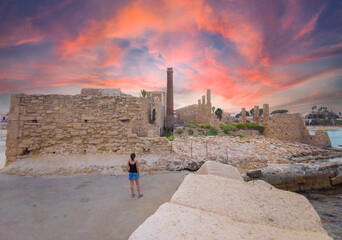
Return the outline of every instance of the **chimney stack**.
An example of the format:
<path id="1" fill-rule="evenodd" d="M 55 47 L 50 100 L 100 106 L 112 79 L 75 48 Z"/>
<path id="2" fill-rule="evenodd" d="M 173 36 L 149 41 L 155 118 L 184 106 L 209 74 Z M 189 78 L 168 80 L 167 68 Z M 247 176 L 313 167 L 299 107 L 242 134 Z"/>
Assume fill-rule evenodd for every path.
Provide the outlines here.
<path id="1" fill-rule="evenodd" d="M 173 119 L 174 113 L 173 94 L 173 69 L 171 68 L 167 68 L 167 114 L 165 114 L 169 117 L 170 115 Z"/>

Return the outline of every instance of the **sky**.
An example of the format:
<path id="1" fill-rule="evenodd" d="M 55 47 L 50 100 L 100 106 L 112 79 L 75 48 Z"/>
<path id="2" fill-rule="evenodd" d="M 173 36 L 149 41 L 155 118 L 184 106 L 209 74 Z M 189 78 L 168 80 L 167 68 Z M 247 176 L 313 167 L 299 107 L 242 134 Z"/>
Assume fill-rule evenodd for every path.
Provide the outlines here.
<path id="1" fill-rule="evenodd" d="M 237 111 L 242 107 L 251 108 L 255 105 L 270 104 L 271 110 L 278 107 L 302 111 L 308 110 L 314 105 L 326 105 L 337 112 L 342 111 L 342 1 L 292 0 L 285 1 L 277 0 L 209 0 L 136 0 L 115 1 L 109 0 L 0 0 L 0 110 L 8 108 L 10 94 L 16 93 L 39 94 L 78 94 L 83 87 L 120 88 L 124 92 L 138 96 L 141 89 L 151 91 L 166 90 L 166 67 L 174 67 L 174 100 L 176 108 L 194 104 L 206 93 L 206 89 L 211 89 L 213 106 L 222 108 L 226 111 Z"/>

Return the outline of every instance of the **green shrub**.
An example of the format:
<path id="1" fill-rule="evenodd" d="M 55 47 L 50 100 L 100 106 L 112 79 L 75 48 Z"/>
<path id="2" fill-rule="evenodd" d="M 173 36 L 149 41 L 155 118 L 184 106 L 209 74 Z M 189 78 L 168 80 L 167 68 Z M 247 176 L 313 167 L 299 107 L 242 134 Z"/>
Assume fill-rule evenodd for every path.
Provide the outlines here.
<path id="1" fill-rule="evenodd" d="M 196 125 L 198 124 L 194 123 L 191 122 L 186 125 L 190 128 L 195 128 L 198 126 Z"/>
<path id="2" fill-rule="evenodd" d="M 272 112 L 271 111 L 271 116 L 272 114 L 281 113 L 287 113 L 288 111 L 289 110 L 285 110 L 281 109 L 282 110 L 276 110 Z"/>
<path id="3" fill-rule="evenodd" d="M 261 132 L 265 131 L 264 130 L 264 127 L 256 124 L 257 123 L 251 123 L 247 122 L 245 123 L 241 123 L 230 125 L 237 128 L 238 129 L 243 129 L 258 130 Z"/>
<path id="4" fill-rule="evenodd" d="M 169 142 L 170 141 L 173 141 L 174 140 L 174 136 L 172 135 L 168 137 Z"/>
<path id="5" fill-rule="evenodd" d="M 207 132 L 209 133 L 204 133 L 204 136 L 215 136 L 218 135 L 211 132 Z"/>
<path id="6" fill-rule="evenodd" d="M 177 128 L 176 131 L 178 134 L 182 134 L 183 133 L 183 129 L 181 128 Z"/>
<path id="7" fill-rule="evenodd" d="M 198 137 L 198 133 L 194 133 L 193 137 L 194 135 L 194 137 Z"/>
<path id="8" fill-rule="evenodd" d="M 186 140 L 186 138 L 187 137 L 183 136 L 183 140 Z"/>
<path id="9" fill-rule="evenodd" d="M 223 136 L 228 136 L 228 134 L 224 133 L 222 133 L 218 136 L 225 137 Z"/>
<path id="10" fill-rule="evenodd" d="M 168 138 L 173 135 L 170 133 L 166 133 L 162 135 L 165 137 Z"/>
<path id="11" fill-rule="evenodd" d="M 219 126 L 221 130 L 224 130 L 224 128 L 226 125 L 222 123 L 220 123 Z"/>
<path id="12" fill-rule="evenodd" d="M 194 133 L 194 129 L 192 128 L 191 127 L 188 131 L 189 135 L 193 135 Z"/>
<path id="13" fill-rule="evenodd" d="M 238 137 L 243 138 L 245 136 L 241 135 L 237 135 Z"/>
<path id="14" fill-rule="evenodd" d="M 211 125 L 209 124 L 207 125 L 200 125 L 200 128 L 209 129 L 211 129 Z"/>
<path id="15" fill-rule="evenodd" d="M 247 139 L 246 143 L 250 143 L 249 139 L 248 141 Z"/>
<path id="16" fill-rule="evenodd" d="M 212 129 L 211 129 L 210 133 L 215 134 L 213 135 L 217 135 L 219 131 L 220 130 L 214 128 Z"/>
<path id="17" fill-rule="evenodd" d="M 229 135 L 232 137 L 236 137 L 238 135 L 232 134 Z"/>

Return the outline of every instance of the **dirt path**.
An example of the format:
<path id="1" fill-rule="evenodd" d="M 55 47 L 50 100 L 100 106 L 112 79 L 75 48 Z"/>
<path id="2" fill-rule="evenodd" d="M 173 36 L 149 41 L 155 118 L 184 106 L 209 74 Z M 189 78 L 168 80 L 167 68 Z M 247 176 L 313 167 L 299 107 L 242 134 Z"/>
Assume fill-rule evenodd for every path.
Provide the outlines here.
<path id="1" fill-rule="evenodd" d="M 142 176 L 141 185 L 144 196 L 140 199 L 130 199 L 129 181 L 126 176 L 94 175 L 88 175 L 68 177 L 25 177 L 0 175 L 0 239 L 28 239 L 41 240 L 56 239 L 104 239 L 128 239 L 131 233 L 163 203 L 168 202 L 183 180 L 187 172 L 174 172 Z"/>

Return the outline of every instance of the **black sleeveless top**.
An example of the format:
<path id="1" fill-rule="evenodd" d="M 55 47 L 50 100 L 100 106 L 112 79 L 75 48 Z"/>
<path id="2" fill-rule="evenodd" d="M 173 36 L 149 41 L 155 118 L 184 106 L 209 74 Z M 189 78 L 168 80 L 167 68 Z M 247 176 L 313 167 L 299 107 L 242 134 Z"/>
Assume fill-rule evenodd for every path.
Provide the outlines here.
<path id="1" fill-rule="evenodd" d="M 136 162 L 133 164 L 130 163 L 130 160 L 129 162 L 129 172 L 133 173 L 137 173 Z"/>

